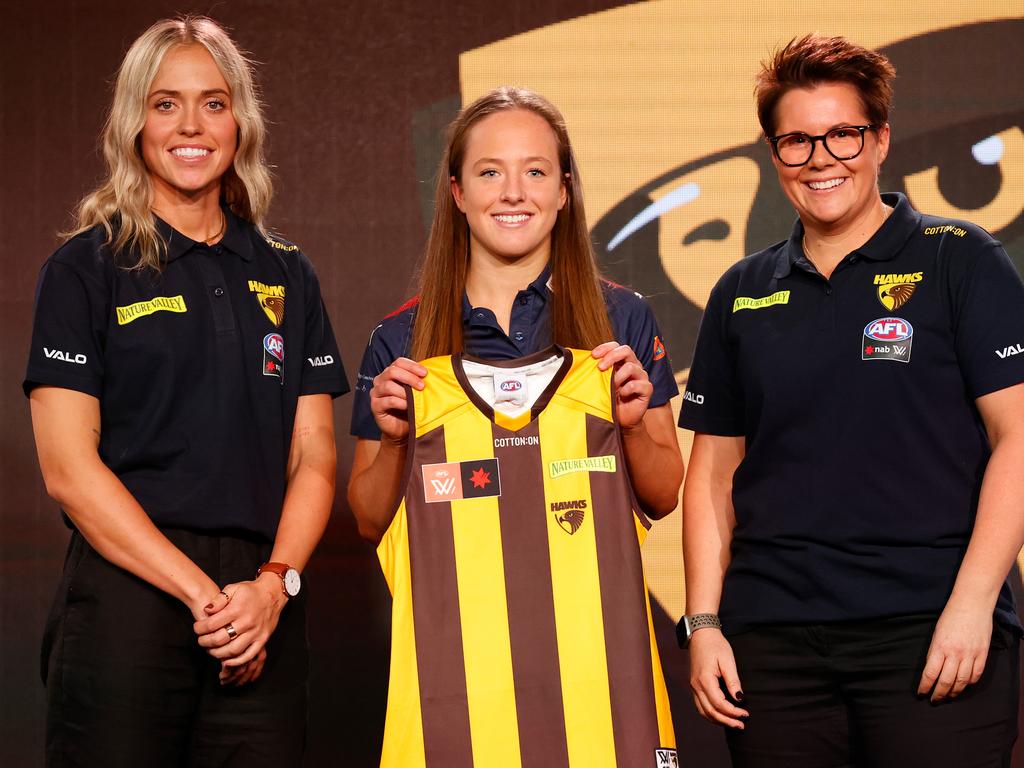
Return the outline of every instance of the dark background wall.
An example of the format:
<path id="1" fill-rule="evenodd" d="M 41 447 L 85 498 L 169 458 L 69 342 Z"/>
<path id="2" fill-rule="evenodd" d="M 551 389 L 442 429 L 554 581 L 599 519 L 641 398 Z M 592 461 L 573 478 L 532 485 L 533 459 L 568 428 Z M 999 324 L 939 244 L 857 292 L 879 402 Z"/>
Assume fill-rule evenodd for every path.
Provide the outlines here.
<path id="1" fill-rule="evenodd" d="M 276 168 L 277 192 L 271 216 L 273 228 L 300 244 L 316 265 L 350 376 L 354 377 L 368 334 L 379 318 L 409 296 L 413 266 L 424 241 L 425 196 L 437 158 L 438 132 L 460 103 L 460 53 L 552 23 L 621 4 L 594 0 L 423 3 L 412 0 L 277 2 L 259 0 L 194 3 L 54 2 L 3 4 L 0 27 L 7 32 L 0 54 L 0 197 L 0 419 L 5 435 L 0 444 L 0 766 L 41 765 L 44 696 L 39 677 L 38 645 L 68 538 L 55 506 L 45 495 L 36 465 L 27 405 L 19 390 L 30 333 L 32 296 L 39 266 L 59 242 L 55 232 L 69 223 L 69 211 L 102 173 L 96 144 L 116 67 L 130 42 L 154 20 L 188 10 L 210 14 L 234 30 L 236 40 L 260 62 L 259 75 L 271 123 L 269 156 Z M 339 446 L 338 497 L 330 527 L 309 569 L 313 663 L 311 726 L 307 765 L 375 766 L 379 751 L 386 694 L 390 602 L 372 547 L 360 540 L 343 496 L 353 448 L 348 431 L 350 395 L 335 404 Z M 686 690 L 686 659 L 671 647 L 671 619 L 659 611 L 658 623 L 684 760 L 717 767 L 726 764 L 719 732 L 695 718 Z M 757 230 L 759 239 L 789 226 L 790 212 L 780 221 Z M 630 211 L 615 209 L 604 222 L 608 227 Z M 643 283 L 644 276 L 627 270 L 622 278 Z M 669 307 L 662 324 L 680 323 Z"/>

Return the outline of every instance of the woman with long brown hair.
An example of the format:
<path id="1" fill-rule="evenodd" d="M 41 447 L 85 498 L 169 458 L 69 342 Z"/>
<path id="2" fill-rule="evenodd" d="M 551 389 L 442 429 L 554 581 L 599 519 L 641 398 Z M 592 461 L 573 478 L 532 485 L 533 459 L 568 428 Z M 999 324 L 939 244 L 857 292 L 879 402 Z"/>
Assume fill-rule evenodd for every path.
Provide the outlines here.
<path id="1" fill-rule="evenodd" d="M 383 563 L 394 548 L 396 514 L 403 496 L 410 443 L 409 395 L 443 383 L 418 361 L 449 355 L 476 361 L 529 365 L 553 345 L 588 350 L 594 371 L 614 371 L 614 405 L 625 462 L 641 512 L 656 519 L 675 509 L 683 469 L 668 400 L 678 392 L 654 317 L 638 294 L 600 279 L 585 220 L 580 179 L 562 115 L 546 99 L 528 90 L 506 87 L 489 92 L 465 108 L 449 127 L 447 145 L 438 174 L 433 222 L 421 271 L 419 296 L 383 321 L 373 332 L 360 372 L 352 431 L 359 439 L 347 495 L 363 536 L 379 545 Z M 412 765 L 419 761 L 393 742 L 395 686 L 391 688 L 384 764 Z M 630 522 L 632 540 L 619 543 L 624 558 L 638 555 L 636 532 Z M 538 621 L 546 619 L 543 601 L 534 607 Z M 494 442 L 520 440 L 525 446 L 535 439 L 507 437 Z M 528 728 L 520 722 L 520 737 L 526 745 Z M 424 709 L 442 705 L 424 696 Z M 474 725 L 472 738 L 489 741 Z M 393 656 L 392 679 L 401 660 Z M 650 668 L 651 647 L 647 638 L 647 664 Z M 547 764 L 560 764 L 556 751 Z M 542 521 L 552 513 L 539 509 Z"/>
<path id="2" fill-rule="evenodd" d="M 264 122 L 249 63 L 219 24 L 200 16 L 157 22 L 131 45 L 120 68 L 102 141 L 108 176 L 79 206 L 76 227 L 40 272 L 25 392 L 29 394 L 37 451 L 48 494 L 60 504 L 72 532 L 63 575 L 46 630 L 42 658 L 47 694 L 47 764 L 126 766 L 298 766 L 305 742 L 307 655 L 301 572 L 326 526 L 333 498 L 335 459 L 331 398 L 349 389 L 312 266 L 296 246 L 268 234 L 264 222 L 273 189 L 263 154 Z"/>

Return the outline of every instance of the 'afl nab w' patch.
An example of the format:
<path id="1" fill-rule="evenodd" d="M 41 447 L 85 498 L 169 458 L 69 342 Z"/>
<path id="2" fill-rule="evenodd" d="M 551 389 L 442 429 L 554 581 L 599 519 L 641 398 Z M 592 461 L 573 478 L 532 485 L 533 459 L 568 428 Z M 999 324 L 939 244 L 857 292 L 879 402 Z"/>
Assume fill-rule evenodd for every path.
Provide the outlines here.
<path id="1" fill-rule="evenodd" d="M 909 322 L 900 318 L 887 317 L 874 320 L 865 327 L 863 336 L 862 353 L 862 360 L 892 360 L 909 363 L 913 338 L 913 328 Z"/>
<path id="2" fill-rule="evenodd" d="M 679 768 L 679 763 L 676 749 L 657 749 L 655 752 L 655 764 L 656 768 Z"/>
<path id="3" fill-rule="evenodd" d="M 284 363 L 284 343 L 283 338 L 280 334 L 274 333 L 270 333 L 265 336 L 263 340 L 263 375 L 278 377 L 283 385 Z"/>
<path id="4" fill-rule="evenodd" d="M 501 497 L 499 462 L 495 457 L 471 461 L 431 464 L 422 467 L 422 472 L 425 502 L 432 503 L 486 497 Z"/>
<path id="5" fill-rule="evenodd" d="M 919 272 L 900 274 L 876 274 L 873 279 L 879 301 L 888 311 L 895 311 L 907 303 L 916 291 L 917 286 L 923 279 L 923 272 Z"/>

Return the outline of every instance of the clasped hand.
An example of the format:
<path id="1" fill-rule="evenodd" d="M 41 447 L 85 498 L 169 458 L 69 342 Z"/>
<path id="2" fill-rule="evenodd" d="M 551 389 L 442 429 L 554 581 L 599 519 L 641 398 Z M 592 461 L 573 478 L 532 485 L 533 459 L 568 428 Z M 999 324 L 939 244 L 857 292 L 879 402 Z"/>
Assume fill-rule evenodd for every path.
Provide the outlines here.
<path id="1" fill-rule="evenodd" d="M 277 625 L 281 611 L 287 599 L 282 592 L 279 578 L 271 573 L 251 581 L 228 584 L 204 609 L 205 617 L 196 621 L 193 627 L 200 645 L 221 662 L 220 683 L 226 685 L 242 685 L 256 680 L 262 672 L 266 657 L 266 643 Z"/>

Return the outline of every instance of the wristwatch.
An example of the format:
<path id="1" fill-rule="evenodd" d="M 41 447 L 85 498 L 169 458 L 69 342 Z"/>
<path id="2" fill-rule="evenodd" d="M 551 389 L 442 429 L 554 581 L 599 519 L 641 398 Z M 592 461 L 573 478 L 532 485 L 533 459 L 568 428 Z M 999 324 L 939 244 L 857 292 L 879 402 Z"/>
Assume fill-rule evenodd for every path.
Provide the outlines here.
<path id="1" fill-rule="evenodd" d="M 677 625 L 676 630 L 678 644 L 682 648 L 687 648 L 693 634 L 698 630 L 706 628 L 716 628 L 721 629 L 722 625 L 717 614 L 709 613 L 701 613 L 692 615 L 684 615 Z"/>
<path id="2" fill-rule="evenodd" d="M 264 564 L 258 569 L 257 576 L 265 572 L 270 572 L 279 576 L 282 581 L 282 591 L 289 599 L 297 596 L 301 588 L 301 580 L 299 572 L 287 564 L 274 562 L 269 562 Z"/>

